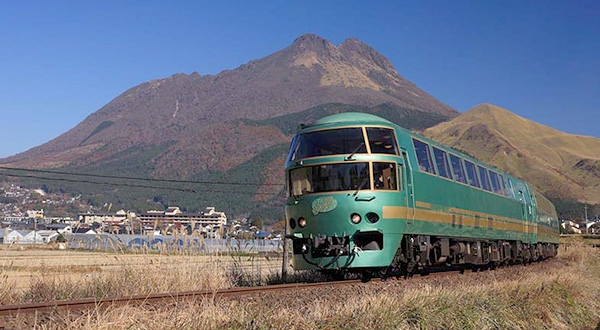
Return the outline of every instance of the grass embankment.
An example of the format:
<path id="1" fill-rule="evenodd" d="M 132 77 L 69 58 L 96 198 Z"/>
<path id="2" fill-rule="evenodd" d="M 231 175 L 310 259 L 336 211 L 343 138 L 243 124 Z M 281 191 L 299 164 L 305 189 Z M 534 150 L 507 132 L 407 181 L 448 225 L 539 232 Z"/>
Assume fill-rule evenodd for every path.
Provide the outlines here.
<path id="1" fill-rule="evenodd" d="M 562 247 L 556 259 L 527 266 L 514 266 L 491 271 L 441 278 L 418 278 L 413 281 L 399 281 L 377 282 L 325 289 L 308 289 L 282 293 L 270 293 L 230 300 L 208 299 L 198 302 L 182 303 L 176 306 L 148 306 L 142 307 L 126 306 L 95 310 L 84 313 L 59 314 L 43 319 L 11 318 L 6 325 L 7 329 L 33 325 L 45 328 L 94 329 L 221 329 L 421 329 L 596 329 L 600 320 L 600 250 L 575 242 L 565 251 Z M 214 276 L 228 276 L 223 272 Z M 198 276 L 189 281 L 201 280 Z"/>

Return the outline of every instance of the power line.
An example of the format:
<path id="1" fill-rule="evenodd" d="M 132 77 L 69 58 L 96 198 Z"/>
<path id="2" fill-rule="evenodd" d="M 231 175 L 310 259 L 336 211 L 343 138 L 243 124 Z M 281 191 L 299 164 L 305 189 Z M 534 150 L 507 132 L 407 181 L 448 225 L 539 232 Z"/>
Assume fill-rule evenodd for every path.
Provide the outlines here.
<path id="1" fill-rule="evenodd" d="M 63 178 L 55 178 L 43 177 L 28 175 L 20 175 L 14 174 L 0 173 L 0 176 L 14 177 L 21 178 L 29 178 L 45 180 L 59 181 L 77 183 L 82 183 L 97 184 L 117 186 L 122 186 L 140 188 L 164 189 L 188 192 L 197 192 L 192 189 L 176 188 L 162 187 L 142 185 L 131 184 L 121 183 L 99 182 L 83 180 L 75 180 Z"/>
<path id="2" fill-rule="evenodd" d="M 77 183 L 83 183 L 103 185 L 120 186 L 126 187 L 141 188 L 155 189 L 172 190 L 184 192 L 197 193 L 220 193 L 241 194 L 264 195 L 271 195 L 271 196 L 279 194 L 279 192 L 275 193 L 252 192 L 236 191 L 231 191 L 209 190 L 198 191 L 193 189 L 162 187 L 156 186 L 142 185 L 123 183 L 101 182 L 92 181 L 84 180 L 78 180 L 62 178 L 53 178 L 28 175 L 9 174 L 5 173 L 0 173 L 0 176 L 14 177 L 21 178 L 28 178 L 44 180 L 59 181 Z"/>
<path id="3" fill-rule="evenodd" d="M 48 170 L 32 169 L 0 166 L 0 169 L 9 170 L 44 173 L 64 175 L 93 177 L 104 178 L 116 179 L 133 180 L 155 182 L 185 183 L 196 184 L 210 184 L 233 185 L 250 185 L 255 186 L 259 185 L 272 186 L 284 186 L 284 184 L 274 183 L 263 183 L 241 182 L 210 181 L 179 180 L 173 179 L 163 179 L 143 178 L 137 177 L 117 176 L 109 175 L 91 174 L 77 173 L 57 171 Z"/>

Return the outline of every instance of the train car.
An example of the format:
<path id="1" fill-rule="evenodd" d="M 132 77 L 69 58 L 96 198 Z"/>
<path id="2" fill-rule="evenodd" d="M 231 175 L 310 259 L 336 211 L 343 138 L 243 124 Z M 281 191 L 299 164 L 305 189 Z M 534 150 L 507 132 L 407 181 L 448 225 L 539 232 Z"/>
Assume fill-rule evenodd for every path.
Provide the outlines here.
<path id="1" fill-rule="evenodd" d="M 342 113 L 323 118 L 301 128 L 292 141 L 286 164 L 287 197 L 286 206 L 287 238 L 292 240 L 294 268 L 319 270 L 332 277 L 342 277 L 349 273 L 359 273 L 365 278 L 407 275 L 439 266 L 465 268 L 491 267 L 511 263 L 536 261 L 555 256 L 557 252 L 559 233 L 557 216 L 553 204 L 525 182 L 469 156 L 400 127 L 380 117 L 362 113 Z"/>

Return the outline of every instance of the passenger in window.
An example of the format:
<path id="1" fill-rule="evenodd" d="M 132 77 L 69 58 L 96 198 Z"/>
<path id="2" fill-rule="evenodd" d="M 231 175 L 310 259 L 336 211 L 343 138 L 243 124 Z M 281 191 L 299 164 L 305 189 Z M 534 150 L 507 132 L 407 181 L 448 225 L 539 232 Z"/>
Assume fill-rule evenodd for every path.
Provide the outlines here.
<path id="1" fill-rule="evenodd" d="M 395 164 L 391 163 L 373 163 L 374 178 L 375 180 L 374 184 L 376 189 L 385 190 L 396 190 L 396 169 Z"/>

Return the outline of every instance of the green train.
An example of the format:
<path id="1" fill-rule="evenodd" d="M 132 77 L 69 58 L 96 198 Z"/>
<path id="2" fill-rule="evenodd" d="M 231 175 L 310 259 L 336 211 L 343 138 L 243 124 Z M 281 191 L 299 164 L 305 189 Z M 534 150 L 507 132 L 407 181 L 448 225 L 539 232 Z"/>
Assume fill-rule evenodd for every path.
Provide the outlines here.
<path id="1" fill-rule="evenodd" d="M 365 278 L 376 276 L 406 276 L 418 271 L 426 272 L 437 267 L 484 268 L 519 262 L 530 262 L 556 256 L 559 239 L 558 218 L 553 204 L 525 182 L 453 149 L 444 146 L 396 125 L 380 117 L 362 113 L 344 113 L 325 117 L 301 128 L 292 141 L 286 164 L 287 199 L 286 204 L 287 238 L 292 240 L 294 269 L 318 270 L 336 279 L 351 273 L 359 273 Z"/>

